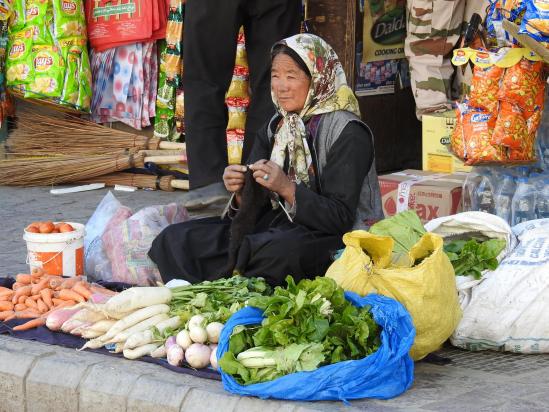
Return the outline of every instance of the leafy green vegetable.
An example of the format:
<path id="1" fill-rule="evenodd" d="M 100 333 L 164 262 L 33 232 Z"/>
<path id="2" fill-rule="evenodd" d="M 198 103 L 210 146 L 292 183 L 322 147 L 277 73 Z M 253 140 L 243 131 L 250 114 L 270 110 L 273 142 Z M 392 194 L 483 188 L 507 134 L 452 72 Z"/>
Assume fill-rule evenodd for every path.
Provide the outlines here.
<path id="1" fill-rule="evenodd" d="M 392 264 L 398 266 L 411 266 L 412 262 L 407 262 L 406 257 L 411 249 L 421 238 L 426 232 L 418 216 L 414 210 L 408 210 L 382 220 L 373 225 L 368 231 L 375 235 L 392 237 L 395 241 L 393 249 Z"/>
<path id="2" fill-rule="evenodd" d="M 480 279 L 484 270 L 495 270 L 498 266 L 497 256 L 503 251 L 506 245 L 506 241 L 501 239 L 491 239 L 483 242 L 475 239 L 469 240 L 457 240 L 449 243 L 444 246 L 444 250 L 449 258 L 454 268 L 456 276 L 472 276 L 476 279 Z"/>
<path id="3" fill-rule="evenodd" d="M 287 288 L 277 287 L 272 296 L 263 296 L 251 298 L 247 304 L 262 309 L 265 317 L 261 325 L 236 327 L 231 335 L 228 352 L 220 359 L 220 365 L 226 373 L 233 375 L 243 385 L 271 380 L 286 374 L 302 370 L 312 370 L 321 365 L 354 359 L 361 359 L 377 350 L 380 343 L 378 326 L 371 316 L 369 307 L 357 308 L 345 299 L 343 290 L 331 278 L 319 277 L 313 280 L 304 279 L 296 285 L 292 277 L 287 276 Z M 246 367 L 247 371 L 243 373 L 242 366 Z"/>

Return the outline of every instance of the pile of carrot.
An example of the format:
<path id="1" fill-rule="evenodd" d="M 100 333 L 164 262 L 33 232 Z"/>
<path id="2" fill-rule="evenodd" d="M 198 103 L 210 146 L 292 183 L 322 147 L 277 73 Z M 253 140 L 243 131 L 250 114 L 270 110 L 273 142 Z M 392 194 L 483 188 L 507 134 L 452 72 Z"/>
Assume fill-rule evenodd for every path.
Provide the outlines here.
<path id="1" fill-rule="evenodd" d="M 11 288 L 0 287 L 0 321 L 7 321 L 13 319 L 31 319 L 27 322 L 13 328 L 16 330 L 25 330 L 40 326 L 45 323 L 47 315 L 54 310 L 64 307 L 69 307 L 88 300 L 98 287 L 90 284 L 79 277 L 65 278 L 55 275 L 49 275 L 37 268 L 30 274 L 19 274 L 15 276 L 16 281 Z"/>

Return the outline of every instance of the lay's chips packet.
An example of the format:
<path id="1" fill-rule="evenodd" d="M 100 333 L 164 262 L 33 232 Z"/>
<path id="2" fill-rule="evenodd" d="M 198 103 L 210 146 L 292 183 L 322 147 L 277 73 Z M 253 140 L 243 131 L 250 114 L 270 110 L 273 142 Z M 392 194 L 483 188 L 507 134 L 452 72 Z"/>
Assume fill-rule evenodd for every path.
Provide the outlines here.
<path id="1" fill-rule="evenodd" d="M 9 23 L 11 31 L 17 31 L 25 26 L 25 0 L 12 0 L 10 5 L 11 9 L 11 14 Z"/>
<path id="2" fill-rule="evenodd" d="M 79 80 L 80 58 L 80 53 L 68 51 L 66 58 L 66 66 L 64 82 L 61 97 L 62 103 L 76 106 L 78 102 L 79 92 Z"/>
<path id="3" fill-rule="evenodd" d="M 66 38 L 75 37 L 86 38 L 87 33 L 86 30 L 83 4 L 82 0 L 52 0 L 54 16 L 54 35 L 58 40 Z"/>
<path id="4" fill-rule="evenodd" d="M 33 79 L 32 56 L 32 29 L 26 29 L 11 34 L 8 44 L 8 55 L 6 63 L 6 77 L 8 86 L 16 86 L 30 83 Z"/>
<path id="5" fill-rule="evenodd" d="M 32 52 L 34 75 L 34 80 L 28 87 L 25 97 L 45 97 L 60 98 L 63 88 L 65 69 L 65 64 L 57 46 L 38 45 L 33 47 Z"/>
<path id="6" fill-rule="evenodd" d="M 79 79 L 79 87 L 77 105 L 78 109 L 84 111 L 89 112 L 91 108 L 92 89 L 92 85 L 91 68 L 88 53 L 85 47 L 82 49 L 78 75 Z"/>
<path id="7" fill-rule="evenodd" d="M 44 24 L 49 7 L 49 0 L 26 0 L 25 18 L 25 22 L 26 26 L 37 25 Z"/>

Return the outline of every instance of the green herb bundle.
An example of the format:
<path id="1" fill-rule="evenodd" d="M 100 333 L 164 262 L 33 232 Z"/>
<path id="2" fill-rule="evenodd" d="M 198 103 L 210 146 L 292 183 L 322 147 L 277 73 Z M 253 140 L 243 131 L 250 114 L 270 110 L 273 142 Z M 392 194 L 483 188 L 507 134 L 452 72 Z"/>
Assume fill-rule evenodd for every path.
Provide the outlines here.
<path id="1" fill-rule="evenodd" d="M 500 239 L 492 239 L 485 241 L 480 241 L 474 238 L 469 240 L 458 240 L 448 243 L 444 246 L 444 250 L 449 258 L 454 268 L 456 276 L 472 276 L 476 279 L 480 279 L 484 270 L 495 270 L 498 266 L 497 256 L 504 250 L 507 241 Z"/>
<path id="2" fill-rule="evenodd" d="M 287 288 L 276 287 L 273 295 L 251 298 L 248 304 L 263 310 L 265 318 L 261 325 L 235 327 L 231 336 L 229 348 L 220 361 L 221 368 L 243 385 L 268 381 L 293 372 L 314 370 L 320 366 L 347 360 L 360 359 L 376 351 L 380 344 L 379 329 L 372 317 L 368 307 L 357 308 L 345 299 L 343 290 L 331 279 L 319 276 L 314 280 L 302 280 L 296 285 L 292 277 L 287 276 Z"/>

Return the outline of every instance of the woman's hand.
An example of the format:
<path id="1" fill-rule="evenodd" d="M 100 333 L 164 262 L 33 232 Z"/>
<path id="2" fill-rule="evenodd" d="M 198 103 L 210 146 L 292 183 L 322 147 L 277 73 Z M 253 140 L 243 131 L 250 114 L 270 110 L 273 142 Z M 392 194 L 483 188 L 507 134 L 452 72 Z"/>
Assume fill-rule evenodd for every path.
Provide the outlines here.
<path id="1" fill-rule="evenodd" d="M 230 193 L 235 193 L 241 190 L 244 184 L 245 178 L 245 173 L 248 167 L 241 165 L 230 165 L 225 168 L 223 176 L 223 181 L 226 188 Z"/>
<path id="2" fill-rule="evenodd" d="M 289 203 L 293 205 L 295 201 L 295 183 L 291 182 L 290 180 L 279 165 L 269 160 L 261 159 L 249 167 L 253 172 L 253 176 L 257 183 L 273 192 L 277 193 Z"/>

